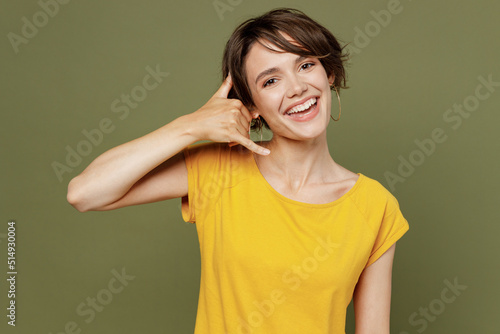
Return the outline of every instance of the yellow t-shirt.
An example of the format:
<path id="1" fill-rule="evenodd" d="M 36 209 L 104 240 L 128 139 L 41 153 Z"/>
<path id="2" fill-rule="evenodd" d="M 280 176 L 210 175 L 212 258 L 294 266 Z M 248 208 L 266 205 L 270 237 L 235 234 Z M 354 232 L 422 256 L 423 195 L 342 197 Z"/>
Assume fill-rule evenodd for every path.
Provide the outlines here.
<path id="1" fill-rule="evenodd" d="M 310 204 L 289 199 L 273 189 L 260 172 L 251 151 L 240 145 L 229 148 L 227 143 L 204 142 L 188 146 L 184 151 L 188 174 L 188 196 L 182 198 L 182 217 L 185 222 L 196 223 L 201 255 L 201 280 L 195 330 L 195 334 L 274 334 L 278 333 L 345 334 L 346 308 L 352 299 L 354 288 L 363 269 L 373 263 L 409 229 L 408 221 L 402 216 L 397 199 L 377 181 L 360 173 L 356 184 L 338 200 L 324 204 Z"/>

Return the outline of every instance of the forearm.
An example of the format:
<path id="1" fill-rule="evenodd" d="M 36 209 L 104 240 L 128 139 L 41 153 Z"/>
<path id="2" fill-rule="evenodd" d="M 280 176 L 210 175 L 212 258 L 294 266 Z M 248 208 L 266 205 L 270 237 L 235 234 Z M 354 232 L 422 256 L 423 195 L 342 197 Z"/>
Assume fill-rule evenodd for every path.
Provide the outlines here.
<path id="1" fill-rule="evenodd" d="M 187 146 L 199 140 L 193 133 L 194 131 L 191 126 L 190 115 L 185 115 L 144 136 L 110 149 L 98 157 L 79 175 L 72 179 L 68 186 L 68 201 L 80 211 L 92 210 L 114 202 L 123 197 L 134 184 L 150 171 L 179 152 Z"/>

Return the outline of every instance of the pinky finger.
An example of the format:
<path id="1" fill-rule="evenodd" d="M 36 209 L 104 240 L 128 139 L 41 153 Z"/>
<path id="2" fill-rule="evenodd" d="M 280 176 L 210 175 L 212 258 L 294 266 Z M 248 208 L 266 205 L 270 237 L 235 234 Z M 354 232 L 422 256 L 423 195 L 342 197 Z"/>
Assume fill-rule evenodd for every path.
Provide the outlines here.
<path id="1" fill-rule="evenodd" d="M 270 154 L 270 150 L 261 146 L 257 145 L 256 143 L 251 140 L 247 138 L 242 138 L 241 142 L 240 143 L 244 146 L 248 148 L 250 150 L 258 154 L 262 155 L 266 155 Z"/>

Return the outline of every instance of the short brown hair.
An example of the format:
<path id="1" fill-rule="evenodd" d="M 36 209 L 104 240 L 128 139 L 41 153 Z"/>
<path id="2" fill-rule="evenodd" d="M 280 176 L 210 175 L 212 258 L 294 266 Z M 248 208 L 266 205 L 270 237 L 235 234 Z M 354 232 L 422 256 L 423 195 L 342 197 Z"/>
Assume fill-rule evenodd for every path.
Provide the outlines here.
<path id="1" fill-rule="evenodd" d="M 348 55 L 345 51 L 346 46 L 342 47 L 330 31 L 299 10 L 290 8 L 276 8 L 262 15 L 246 20 L 237 27 L 229 39 L 225 47 L 222 63 L 222 81 L 231 73 L 233 86 L 227 97 L 238 99 L 249 109 L 255 106 L 247 80 L 245 68 L 245 59 L 252 45 L 260 39 L 267 40 L 284 51 L 303 56 L 309 56 L 317 57 L 323 66 L 328 77 L 333 74 L 335 76 L 334 84 L 337 89 L 346 88 L 346 74 L 343 63 L 348 59 Z M 280 32 L 286 33 L 297 42 L 300 46 L 290 43 Z M 268 125 L 264 119 L 262 124 L 269 129 Z M 252 129 L 256 130 L 256 125 L 252 123 Z"/>

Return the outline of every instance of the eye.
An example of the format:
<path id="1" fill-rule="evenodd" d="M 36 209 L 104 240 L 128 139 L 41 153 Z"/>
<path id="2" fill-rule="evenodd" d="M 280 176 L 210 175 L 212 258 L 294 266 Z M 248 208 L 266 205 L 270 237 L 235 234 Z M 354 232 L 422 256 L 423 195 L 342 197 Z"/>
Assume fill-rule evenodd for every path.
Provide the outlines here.
<path id="1" fill-rule="evenodd" d="M 306 63 L 302 65 L 301 68 L 303 69 L 307 69 L 315 65 L 315 63 Z"/>
<path id="2" fill-rule="evenodd" d="M 275 80 L 277 80 L 273 78 L 268 80 L 264 83 L 263 87 L 269 86 L 267 85 L 270 84 L 275 83 L 271 81 Z"/>

